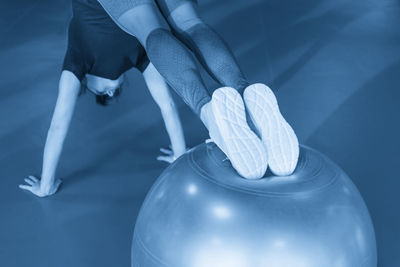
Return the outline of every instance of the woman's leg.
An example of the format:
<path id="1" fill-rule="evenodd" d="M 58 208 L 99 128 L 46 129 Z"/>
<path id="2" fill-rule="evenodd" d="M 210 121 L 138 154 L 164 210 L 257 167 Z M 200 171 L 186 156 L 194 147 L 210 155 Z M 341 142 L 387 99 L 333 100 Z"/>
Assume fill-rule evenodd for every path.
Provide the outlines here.
<path id="1" fill-rule="evenodd" d="M 222 38 L 199 17 L 197 10 L 197 5 L 195 1 L 185 0 L 158 0 L 161 8 L 169 23 L 176 32 L 178 37 L 189 46 L 212 77 L 222 85 L 232 87 L 236 89 L 241 93 L 249 84 L 241 70 L 231 50 Z"/>

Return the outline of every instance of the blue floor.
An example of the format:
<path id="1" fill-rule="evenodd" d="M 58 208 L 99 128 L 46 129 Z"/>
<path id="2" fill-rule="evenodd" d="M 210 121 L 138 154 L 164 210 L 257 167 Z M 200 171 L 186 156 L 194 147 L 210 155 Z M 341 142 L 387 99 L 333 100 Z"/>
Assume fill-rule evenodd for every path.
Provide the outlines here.
<path id="1" fill-rule="evenodd" d="M 71 13 L 69 0 L 3 0 L 0 4 L 0 128 L 0 174 L 0 266 L 14 267 L 115 266 L 130 266 L 130 248 L 134 222 L 146 193 L 156 178 L 167 165 L 155 160 L 159 148 L 167 146 L 168 142 L 161 117 L 138 71 L 129 71 L 129 80 L 132 90 L 125 90 L 118 103 L 105 108 L 96 105 L 91 94 L 80 97 L 57 174 L 64 182 L 59 193 L 49 198 L 39 199 L 17 187 L 28 174 L 40 175 L 43 146 L 57 94 L 58 77 L 66 46 L 66 28 Z M 319 1 L 259 0 L 200 0 L 203 18 L 223 36 L 233 49 L 250 81 L 267 83 L 275 90 L 282 112 L 295 129 L 301 142 L 326 154 L 347 172 L 359 189 L 369 208 L 376 230 L 380 267 L 400 267 L 400 193 L 400 176 L 397 168 L 400 163 L 400 128 L 399 124 L 400 104 L 399 78 L 400 74 L 400 3 L 394 0 Z M 177 97 L 188 145 L 193 146 L 204 141 L 206 133 L 200 122 Z M 210 90 L 217 86 L 206 77 Z"/>

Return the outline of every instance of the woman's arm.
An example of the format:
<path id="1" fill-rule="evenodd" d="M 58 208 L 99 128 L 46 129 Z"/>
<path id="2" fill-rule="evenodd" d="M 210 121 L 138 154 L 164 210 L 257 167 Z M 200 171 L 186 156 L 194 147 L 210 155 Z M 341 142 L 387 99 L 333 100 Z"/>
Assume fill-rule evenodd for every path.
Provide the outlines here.
<path id="1" fill-rule="evenodd" d="M 164 156 L 160 156 L 156 159 L 166 161 L 171 163 L 177 158 L 183 154 L 186 150 L 186 145 L 181 123 L 177 109 L 176 109 L 174 101 L 170 93 L 168 84 L 166 83 L 164 79 L 156 69 L 152 63 L 150 63 L 143 73 L 144 78 L 148 88 L 153 98 L 159 107 L 170 139 L 172 148 L 172 152 L 165 149 L 160 150 L 168 155 Z"/>
<path id="2" fill-rule="evenodd" d="M 67 71 L 63 71 L 59 83 L 59 91 L 57 100 L 50 127 L 48 131 L 46 142 L 44 150 L 42 172 L 41 178 L 40 180 L 33 176 L 30 176 L 24 180 L 28 185 L 20 185 L 20 188 L 31 191 L 34 194 L 40 197 L 44 197 L 54 194 L 57 190 L 61 182 L 59 179 L 55 180 L 55 174 L 57 166 L 62 150 L 64 141 L 69 128 L 70 123 L 80 89 L 80 82 L 72 72 Z"/>

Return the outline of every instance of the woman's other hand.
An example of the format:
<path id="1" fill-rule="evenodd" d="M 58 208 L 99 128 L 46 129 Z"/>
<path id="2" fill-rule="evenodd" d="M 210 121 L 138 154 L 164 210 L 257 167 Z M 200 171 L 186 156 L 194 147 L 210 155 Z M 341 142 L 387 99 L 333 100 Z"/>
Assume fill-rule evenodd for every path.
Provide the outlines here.
<path id="1" fill-rule="evenodd" d="M 33 176 L 29 176 L 29 177 L 24 179 L 25 183 L 25 184 L 18 185 L 21 189 L 29 191 L 35 195 L 39 197 L 44 197 L 52 195 L 57 191 L 59 187 L 62 182 L 60 179 L 56 179 L 53 183 L 48 186 L 49 185 L 42 185 L 40 180 L 37 178 Z"/>

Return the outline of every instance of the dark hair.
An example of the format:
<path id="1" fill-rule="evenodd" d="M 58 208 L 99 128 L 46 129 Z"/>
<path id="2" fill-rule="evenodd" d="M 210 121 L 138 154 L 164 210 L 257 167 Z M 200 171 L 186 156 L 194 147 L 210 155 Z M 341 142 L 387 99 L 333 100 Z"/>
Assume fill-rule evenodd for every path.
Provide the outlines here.
<path id="1" fill-rule="evenodd" d="M 112 100 L 117 100 L 118 102 L 118 99 L 121 93 L 122 89 L 123 85 L 124 87 L 125 82 L 122 83 L 120 87 L 116 88 L 113 96 L 112 97 L 107 94 L 101 94 L 101 95 L 93 93 L 91 90 L 89 90 L 86 84 L 85 80 L 84 79 L 81 83 L 81 88 L 80 95 L 84 94 L 87 91 L 92 92 L 90 93 L 94 94 L 96 101 L 96 103 L 102 106 L 108 106 Z"/>
<path id="2" fill-rule="evenodd" d="M 120 87 L 116 89 L 113 96 L 111 97 L 107 94 L 98 95 L 96 94 L 95 93 L 96 103 L 100 105 L 105 106 L 109 105 L 109 104 L 113 99 L 118 100 L 118 98 L 121 92 L 121 87 Z"/>

